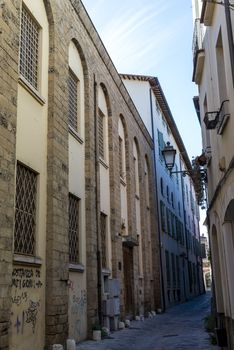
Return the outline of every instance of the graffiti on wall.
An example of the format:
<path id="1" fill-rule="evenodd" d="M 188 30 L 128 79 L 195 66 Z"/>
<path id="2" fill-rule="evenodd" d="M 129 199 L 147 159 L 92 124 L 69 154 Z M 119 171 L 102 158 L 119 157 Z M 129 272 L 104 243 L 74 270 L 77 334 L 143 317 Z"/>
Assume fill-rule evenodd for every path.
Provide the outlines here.
<path id="1" fill-rule="evenodd" d="M 86 321 L 85 323 L 86 316 L 86 312 L 87 296 L 86 291 L 85 289 L 81 289 L 77 287 L 74 281 L 70 281 L 69 287 L 70 289 L 69 295 L 70 313 L 69 317 L 70 321 L 70 332 L 69 330 L 70 336 L 71 336 L 78 341 L 79 340 L 80 340 L 86 336 Z"/>
<path id="2" fill-rule="evenodd" d="M 15 330 L 17 335 L 24 333 L 25 326 L 29 325 L 32 332 L 34 335 L 40 307 L 40 289 L 42 288 L 43 284 L 41 280 L 41 273 L 39 269 L 27 268 L 21 268 L 14 268 L 12 274 L 12 302 L 11 323 Z"/>

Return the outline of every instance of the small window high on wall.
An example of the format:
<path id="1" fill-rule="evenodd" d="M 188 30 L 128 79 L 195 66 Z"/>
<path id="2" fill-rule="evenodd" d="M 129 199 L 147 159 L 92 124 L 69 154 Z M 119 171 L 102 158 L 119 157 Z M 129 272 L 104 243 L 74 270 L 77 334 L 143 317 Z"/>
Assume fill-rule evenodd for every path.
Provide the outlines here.
<path id="1" fill-rule="evenodd" d="M 26 8 L 27 7 L 23 6 L 21 14 L 21 23 L 20 46 L 20 63 L 19 67 L 20 73 L 26 80 L 31 86 L 38 90 L 38 82 L 39 52 L 39 41 L 40 27 L 37 22 Z"/>
<path id="2" fill-rule="evenodd" d="M 68 114 L 69 126 L 70 126 L 76 131 L 78 131 L 79 126 L 78 125 L 78 89 L 79 81 L 78 79 L 71 69 L 69 69 L 68 89 L 68 96 L 69 110 Z"/>

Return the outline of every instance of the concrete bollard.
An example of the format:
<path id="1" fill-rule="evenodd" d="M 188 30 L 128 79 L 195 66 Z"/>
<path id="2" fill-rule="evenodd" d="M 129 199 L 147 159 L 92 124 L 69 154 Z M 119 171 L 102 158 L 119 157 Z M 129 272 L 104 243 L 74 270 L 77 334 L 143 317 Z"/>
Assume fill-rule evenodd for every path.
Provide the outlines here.
<path id="1" fill-rule="evenodd" d="M 120 320 L 119 325 L 119 329 L 124 329 L 125 327 L 125 326 L 124 322 L 121 322 Z"/>
<path id="2" fill-rule="evenodd" d="M 101 330 L 93 330 L 93 340 L 96 341 L 100 341 L 101 339 Z"/>
<path id="3" fill-rule="evenodd" d="M 102 327 L 102 332 L 103 332 L 105 336 L 109 336 L 110 335 L 110 331 L 108 327 Z"/>
<path id="4" fill-rule="evenodd" d="M 140 321 L 140 316 L 138 314 L 136 317 L 135 315 L 135 320 L 138 321 Z"/>
<path id="5" fill-rule="evenodd" d="M 66 349 L 69 350 L 76 350 L 76 344 L 74 339 L 67 339 L 66 344 Z"/>
<path id="6" fill-rule="evenodd" d="M 63 346 L 60 344 L 55 344 L 52 346 L 52 350 L 63 350 Z"/>
<path id="7" fill-rule="evenodd" d="M 131 322 L 129 321 L 131 320 L 126 319 L 125 321 L 125 325 L 126 327 L 130 327 Z"/>

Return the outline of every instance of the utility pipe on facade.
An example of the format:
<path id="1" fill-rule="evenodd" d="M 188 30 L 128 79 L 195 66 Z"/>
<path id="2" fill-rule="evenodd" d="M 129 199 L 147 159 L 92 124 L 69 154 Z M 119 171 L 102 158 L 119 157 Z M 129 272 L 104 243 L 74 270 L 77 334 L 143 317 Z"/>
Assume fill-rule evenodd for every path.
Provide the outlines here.
<path id="1" fill-rule="evenodd" d="M 155 143 L 154 124 L 153 110 L 152 99 L 152 88 L 149 89 L 150 101 L 150 107 L 151 119 L 152 135 L 153 143 L 154 151 L 153 149 L 154 169 L 155 185 L 156 205 L 156 210 L 158 226 L 159 244 L 159 249 L 160 269 L 160 280 L 161 286 L 160 291 L 162 303 L 162 310 L 165 311 L 165 298 L 164 279 L 163 275 L 162 258 L 162 254 L 161 249 L 162 251 L 161 243 L 162 245 L 161 238 L 161 232 L 159 216 L 158 203 L 158 197 L 157 178 L 157 173 L 156 168 L 157 168 L 155 148 Z"/>
<path id="2" fill-rule="evenodd" d="M 183 212 L 184 222 L 184 229 L 185 239 L 186 251 L 187 259 L 183 257 L 183 267 L 184 269 L 184 262 L 187 260 L 187 263 L 185 266 L 187 266 L 187 276 L 185 276 L 187 278 L 188 276 L 189 280 L 189 285 L 190 283 L 189 273 L 188 264 L 189 257 L 188 240 L 186 226 L 186 220 L 185 203 L 185 201 L 184 182 L 182 170 L 181 157 L 179 158 L 180 162 L 181 179 L 182 197 Z M 187 282 L 186 284 L 184 280 L 184 291 L 185 295 L 184 295 L 186 300 L 188 299 L 186 290 Z M 183 277 L 184 279 L 184 270 L 183 272 Z"/>
<path id="3" fill-rule="evenodd" d="M 229 0 L 224 0 L 225 9 L 225 13 L 227 26 L 227 31 L 229 47 L 230 57 L 231 66 L 232 76 L 233 88 L 234 86 L 234 51 L 233 36 L 232 23 L 230 9 L 230 4 Z"/>
<path id="4" fill-rule="evenodd" d="M 95 186 L 96 208 L 96 222 L 97 244 L 97 252 L 96 250 L 97 258 L 97 277 L 98 299 L 98 317 L 99 323 L 101 326 L 102 322 L 102 267 L 101 259 L 100 242 L 100 219 L 99 210 L 100 206 L 99 199 L 99 158 L 98 139 L 97 116 L 97 84 L 95 78 L 95 73 L 94 76 L 94 138 L 95 160 Z"/>

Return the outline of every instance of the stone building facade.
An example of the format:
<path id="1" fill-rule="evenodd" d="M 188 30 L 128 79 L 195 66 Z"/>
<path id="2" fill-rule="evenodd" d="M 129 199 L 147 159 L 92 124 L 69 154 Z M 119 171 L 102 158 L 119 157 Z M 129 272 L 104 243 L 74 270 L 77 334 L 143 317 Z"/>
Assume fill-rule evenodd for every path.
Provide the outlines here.
<path id="1" fill-rule="evenodd" d="M 0 189 L 1 193 L 0 268 L 0 350 L 20 350 L 49 348 L 56 343 L 64 344 L 68 336 L 79 342 L 89 335 L 93 325 L 97 323 L 116 329 L 118 320 L 149 312 L 161 307 L 159 251 L 153 161 L 153 142 L 94 27 L 81 2 L 76 0 L 57 1 L 53 0 L 7 0 L 1 2 L 1 30 L 0 99 L 1 103 L 0 128 Z"/>
<path id="2" fill-rule="evenodd" d="M 193 81 L 198 85 L 199 95 L 194 100 L 201 126 L 204 154 L 207 164 L 207 193 L 208 197 L 207 220 L 210 242 L 213 279 L 214 283 L 213 287 L 216 305 L 216 320 L 218 345 L 234 350 L 234 307 L 233 276 L 234 266 L 233 262 L 234 212 L 234 151 L 233 137 L 234 123 L 233 119 L 234 109 L 233 89 L 234 83 L 234 66 L 233 33 L 234 24 L 233 1 L 226 1 L 222 4 L 217 2 L 199 1 L 193 1 L 195 20 L 194 43 L 194 64 Z"/>
<path id="3" fill-rule="evenodd" d="M 125 74 L 121 76 L 125 85 L 138 109 L 146 126 L 154 141 L 155 172 L 156 176 L 157 198 L 159 211 L 158 222 L 161 252 L 162 284 L 163 282 L 162 293 L 164 308 L 167 308 L 175 304 L 182 302 L 200 294 L 204 293 L 204 287 L 202 275 L 202 263 L 200 247 L 200 236 L 199 223 L 200 217 L 193 178 L 190 176 L 183 176 L 182 171 L 187 170 L 191 171 L 192 167 L 182 139 L 176 125 L 162 89 L 157 77 Z M 175 164 L 171 173 L 166 167 L 162 152 L 168 141 L 176 151 Z"/>

